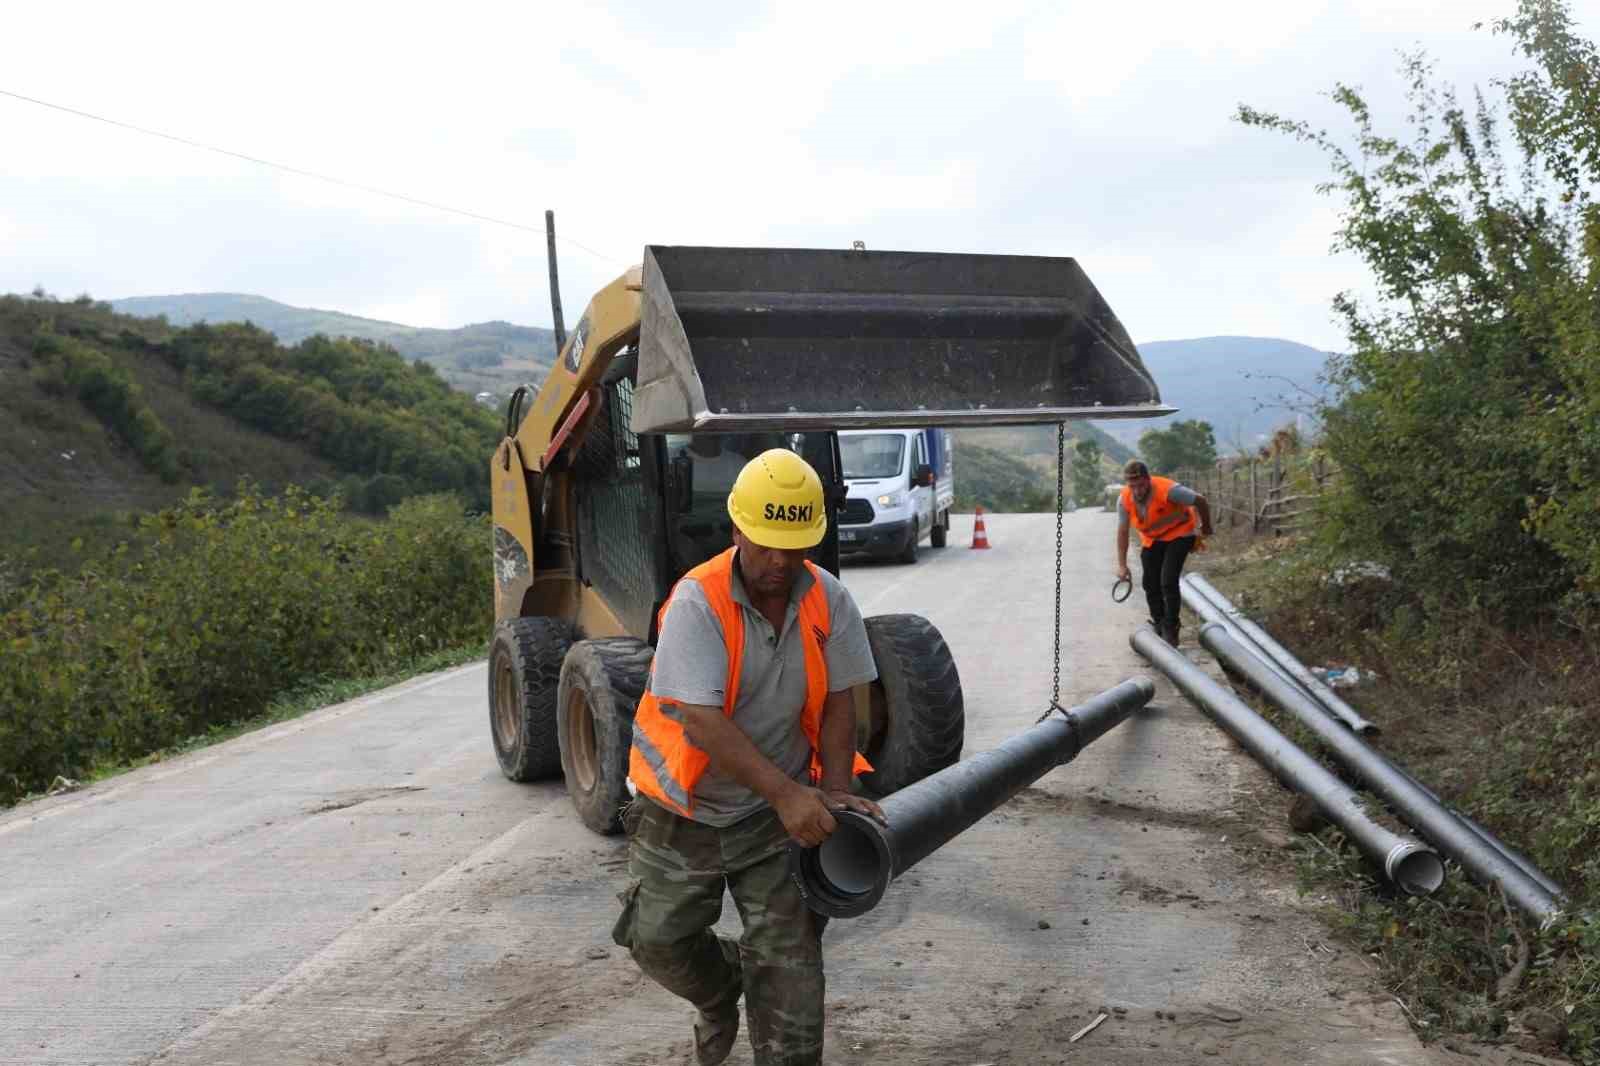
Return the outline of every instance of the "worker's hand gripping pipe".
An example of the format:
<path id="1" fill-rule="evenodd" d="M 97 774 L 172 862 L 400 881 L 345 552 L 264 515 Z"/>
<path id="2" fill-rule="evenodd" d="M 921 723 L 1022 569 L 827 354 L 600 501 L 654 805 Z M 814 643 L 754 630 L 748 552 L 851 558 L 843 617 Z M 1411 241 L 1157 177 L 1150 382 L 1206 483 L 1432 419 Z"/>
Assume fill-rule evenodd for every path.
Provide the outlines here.
<path id="1" fill-rule="evenodd" d="M 1403 891 L 1417 895 L 1430 894 L 1443 883 L 1444 864 L 1436 853 L 1417 840 L 1394 833 L 1373 821 L 1365 812 L 1362 798 L 1226 689 L 1212 679 L 1150 629 L 1141 629 L 1131 637 L 1133 648 L 1169 677 L 1175 685 L 1288 787 L 1311 798 L 1327 818 L 1335 824 Z M 1282 685 L 1281 679 L 1263 667 L 1261 673 Z M 1223 632 L 1221 627 L 1206 626 L 1201 634 Z"/>
<path id="2" fill-rule="evenodd" d="M 790 845 L 790 871 L 812 911 L 832 917 L 854 917 L 877 905 L 890 882 L 1054 768 L 1075 758 L 1085 747 L 1128 718 L 1152 698 L 1155 686 L 1148 678 L 1129 679 L 1064 713 L 1057 713 L 998 746 L 939 772 L 881 800 L 887 826 L 852 811 L 835 812 L 836 830 L 822 845 L 813 849 Z"/>
<path id="3" fill-rule="evenodd" d="M 1208 623 L 1200 630 L 1200 642 L 1223 663 L 1236 671 L 1261 693 L 1308 728 L 1343 767 L 1388 804 L 1420 834 L 1484 885 L 1499 883 L 1509 899 L 1542 924 L 1547 924 L 1562 912 L 1564 902 L 1538 878 L 1496 847 L 1496 841 L 1444 806 L 1426 789 L 1320 710 L 1305 693 L 1279 676 L 1222 626 Z"/>

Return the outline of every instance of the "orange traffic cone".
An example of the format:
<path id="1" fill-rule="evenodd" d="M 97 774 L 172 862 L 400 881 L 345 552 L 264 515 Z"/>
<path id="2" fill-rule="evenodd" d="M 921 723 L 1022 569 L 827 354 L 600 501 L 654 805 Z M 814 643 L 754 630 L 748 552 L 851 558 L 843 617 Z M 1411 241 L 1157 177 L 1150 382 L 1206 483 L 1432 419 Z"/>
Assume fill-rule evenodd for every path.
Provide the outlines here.
<path id="1" fill-rule="evenodd" d="M 976 506 L 971 549 L 986 549 L 990 548 L 986 532 L 983 515 L 983 509 L 981 505 Z"/>

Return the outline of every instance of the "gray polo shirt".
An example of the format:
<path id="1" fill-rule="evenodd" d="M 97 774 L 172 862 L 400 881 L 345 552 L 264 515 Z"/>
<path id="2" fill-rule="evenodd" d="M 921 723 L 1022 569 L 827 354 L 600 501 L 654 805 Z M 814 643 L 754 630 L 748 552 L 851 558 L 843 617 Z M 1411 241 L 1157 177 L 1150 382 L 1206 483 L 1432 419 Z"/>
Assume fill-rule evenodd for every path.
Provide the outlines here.
<path id="1" fill-rule="evenodd" d="M 1193 506 L 1198 494 L 1191 489 L 1181 484 L 1174 484 L 1169 491 L 1168 498 L 1171 503 L 1181 507 Z M 1119 520 L 1119 530 L 1127 530 L 1130 525 L 1127 507 L 1118 506 Z M 1142 506 L 1136 499 L 1132 500 L 1133 505 L 1137 510 L 1141 521 L 1145 516 L 1149 502 L 1154 496 L 1153 490 Z"/>
<path id="2" fill-rule="evenodd" d="M 733 721 L 774 765 L 794 780 L 805 780 L 812 750 L 799 724 L 806 693 L 803 636 L 797 623 L 799 603 L 816 579 L 805 569 L 794 584 L 781 633 L 777 632 L 748 598 L 735 558 L 731 596 L 741 610 L 744 626 L 744 649 Z M 721 707 L 724 702 L 729 660 L 721 626 L 697 579 L 680 580 L 660 629 L 650 688 L 658 697 L 693 705 Z M 818 571 L 829 604 L 830 636 L 824 648 L 830 692 L 839 692 L 878 677 L 861 615 L 849 592 L 830 572 Z M 766 806 L 764 799 L 731 778 L 709 767 L 695 787 L 693 820 L 715 826 L 727 826 Z"/>

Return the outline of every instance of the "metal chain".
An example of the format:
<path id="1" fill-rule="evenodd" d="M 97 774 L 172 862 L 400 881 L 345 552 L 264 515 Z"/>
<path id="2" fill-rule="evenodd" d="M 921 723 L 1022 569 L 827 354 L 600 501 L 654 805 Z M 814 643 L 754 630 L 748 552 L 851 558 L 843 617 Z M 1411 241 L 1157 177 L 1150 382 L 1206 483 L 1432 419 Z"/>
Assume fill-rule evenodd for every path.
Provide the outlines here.
<path id="1" fill-rule="evenodd" d="M 1058 425 L 1058 452 L 1056 516 L 1055 590 L 1054 613 L 1054 655 L 1052 688 L 1050 705 L 1045 712 L 1045 718 L 1056 709 L 1066 713 L 1060 702 L 1061 654 L 1061 613 L 1062 589 L 1065 446 L 1066 434 L 1065 423 L 1061 421 Z"/>

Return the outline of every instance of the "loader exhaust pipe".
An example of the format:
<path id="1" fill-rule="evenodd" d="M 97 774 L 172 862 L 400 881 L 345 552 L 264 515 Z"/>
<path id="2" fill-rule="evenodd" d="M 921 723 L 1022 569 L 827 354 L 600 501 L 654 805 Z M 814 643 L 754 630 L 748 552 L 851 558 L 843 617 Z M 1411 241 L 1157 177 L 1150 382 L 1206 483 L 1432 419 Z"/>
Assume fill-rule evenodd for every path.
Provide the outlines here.
<path id="1" fill-rule="evenodd" d="M 1366 815 L 1360 795 L 1347 786 L 1224 687 L 1219 685 L 1149 628 L 1136 631 L 1129 642 L 1234 739 L 1290 789 L 1310 797 L 1329 820 L 1338 826 L 1396 887 L 1411 895 L 1429 895 L 1443 883 L 1444 863 L 1434 851 L 1412 837 L 1395 834 Z M 1202 640 L 1219 634 L 1227 640 L 1226 631 L 1210 624 L 1202 630 Z M 1271 671 L 1261 667 L 1259 674 L 1283 684 Z"/>
<path id="2" fill-rule="evenodd" d="M 1535 876 L 1495 846 L 1497 842 L 1440 803 L 1430 792 L 1324 713 L 1305 694 L 1271 670 L 1221 626 L 1209 623 L 1200 630 L 1201 644 L 1316 735 L 1338 761 L 1425 838 L 1484 885 L 1500 884 L 1508 899 L 1545 926 L 1563 910 L 1562 900 Z"/>
<path id="3" fill-rule="evenodd" d="M 811 910 L 830 917 L 855 917 L 873 908 L 881 899 L 889 883 L 1048 772 L 1074 759 L 1084 748 L 1127 719 L 1154 696 L 1154 684 L 1147 678 L 1127 680 L 1063 714 L 1051 714 L 1046 720 L 992 749 L 949 767 L 891 795 L 880 802 L 888 822 L 886 826 L 853 811 L 836 812 L 837 829 L 820 847 L 790 846 L 790 872 Z"/>

